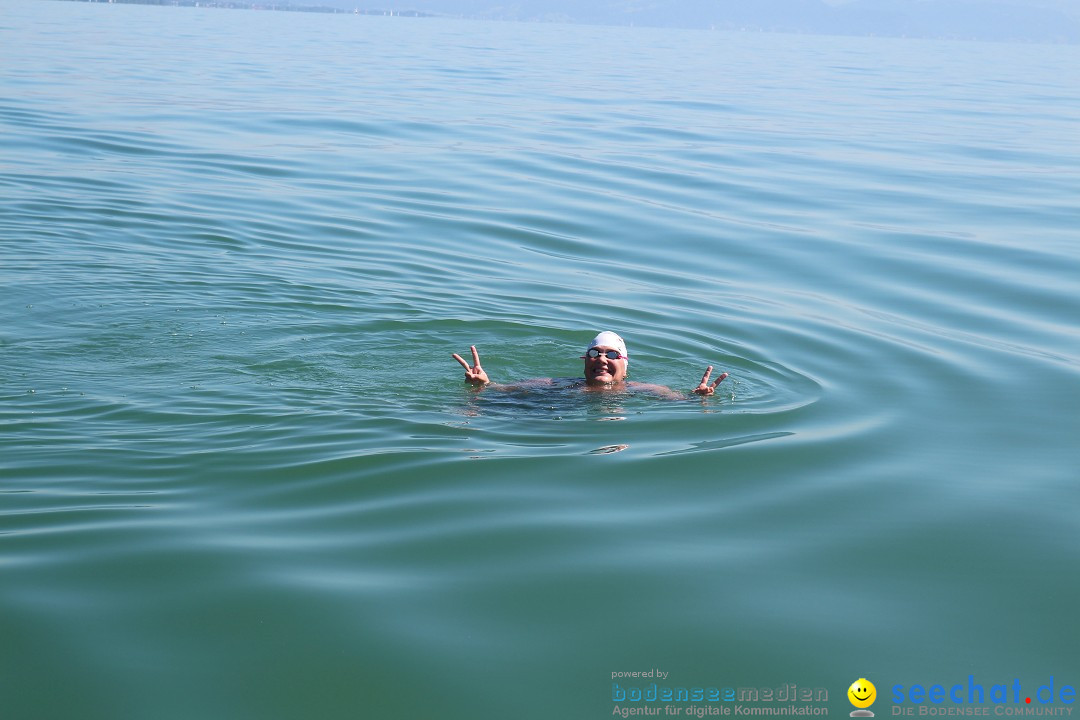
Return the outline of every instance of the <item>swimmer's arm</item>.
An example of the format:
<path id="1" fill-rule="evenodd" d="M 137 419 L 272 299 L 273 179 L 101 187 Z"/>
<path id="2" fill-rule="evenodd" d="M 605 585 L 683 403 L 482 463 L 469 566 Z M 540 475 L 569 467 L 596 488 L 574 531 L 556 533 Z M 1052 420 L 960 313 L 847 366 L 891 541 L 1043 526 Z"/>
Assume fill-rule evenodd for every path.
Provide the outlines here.
<path id="1" fill-rule="evenodd" d="M 678 392 L 666 386 L 655 384 L 635 382 L 636 381 L 628 381 L 627 385 L 635 390 L 639 390 L 651 393 L 663 399 L 676 400 L 683 400 L 688 399 L 686 395 Z"/>
<path id="2" fill-rule="evenodd" d="M 509 389 L 541 387 L 550 386 L 554 384 L 554 380 L 551 378 L 534 378 L 516 382 L 512 385 L 500 386 Z"/>
<path id="3" fill-rule="evenodd" d="M 665 386 L 653 384 L 633 382 L 627 384 L 636 389 L 652 393 L 664 399 L 679 400 L 688 399 L 685 394 Z M 729 376 L 727 372 L 721 373 L 710 385 L 709 378 L 714 367 L 709 366 L 705 372 L 699 385 L 691 391 L 695 394 L 705 396 L 714 394 L 715 390 L 722 381 Z"/>
<path id="4" fill-rule="evenodd" d="M 482 387 L 487 387 L 494 390 L 514 392 L 515 391 L 528 391 L 535 388 L 552 386 L 554 382 L 552 378 L 537 378 L 518 381 L 511 384 L 505 384 L 492 382 Z"/>
<path id="5" fill-rule="evenodd" d="M 553 384 L 552 378 L 539 378 L 521 381 L 511 385 L 502 385 L 492 382 L 481 366 L 478 352 L 475 346 L 470 346 L 474 363 L 470 366 L 468 362 L 458 354 L 453 352 L 452 356 L 465 370 L 465 381 L 475 386 L 481 387 L 490 386 L 503 390 L 511 390 L 519 388 L 526 388 L 544 386 L 549 386 Z"/>

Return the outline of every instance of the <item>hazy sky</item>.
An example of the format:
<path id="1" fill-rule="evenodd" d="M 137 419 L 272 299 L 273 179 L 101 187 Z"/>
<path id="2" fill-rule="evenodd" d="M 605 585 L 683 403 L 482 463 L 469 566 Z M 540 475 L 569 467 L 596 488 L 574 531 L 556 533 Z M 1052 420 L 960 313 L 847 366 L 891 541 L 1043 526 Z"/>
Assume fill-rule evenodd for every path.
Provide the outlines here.
<path id="1" fill-rule="evenodd" d="M 528 21 L 550 21 L 746 30 L 975 39 L 1080 42 L 1080 0 L 291 0 L 293 4 L 326 5 L 347 8 L 413 10 L 440 15 Z"/>

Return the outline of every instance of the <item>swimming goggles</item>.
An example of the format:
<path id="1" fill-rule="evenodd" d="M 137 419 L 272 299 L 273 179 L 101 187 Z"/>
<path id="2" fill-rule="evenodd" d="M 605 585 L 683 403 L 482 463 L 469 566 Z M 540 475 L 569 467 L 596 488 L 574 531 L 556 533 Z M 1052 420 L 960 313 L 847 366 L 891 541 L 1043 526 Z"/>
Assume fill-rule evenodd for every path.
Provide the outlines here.
<path id="1" fill-rule="evenodd" d="M 624 359 L 628 359 L 627 357 L 622 355 L 616 350 L 608 350 L 601 353 L 601 351 L 595 348 L 590 348 L 585 355 L 580 357 L 583 359 L 587 358 L 594 359 L 598 357 L 602 354 L 608 359 L 613 360 Z"/>

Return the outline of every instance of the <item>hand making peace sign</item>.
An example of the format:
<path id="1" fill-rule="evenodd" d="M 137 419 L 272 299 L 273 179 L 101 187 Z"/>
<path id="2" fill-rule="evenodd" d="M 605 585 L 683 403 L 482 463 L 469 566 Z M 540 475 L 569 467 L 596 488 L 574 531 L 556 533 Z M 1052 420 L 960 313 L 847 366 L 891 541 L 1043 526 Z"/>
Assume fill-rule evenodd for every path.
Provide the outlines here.
<path id="1" fill-rule="evenodd" d="M 459 355 L 453 352 L 452 357 L 460 363 L 465 370 L 465 381 L 475 385 L 482 385 L 490 383 L 488 376 L 481 366 L 477 350 L 475 346 L 471 346 L 473 361 L 473 366 L 471 366 Z"/>
<path id="2" fill-rule="evenodd" d="M 716 388 L 723 380 L 729 376 L 728 372 L 723 372 L 710 386 L 708 383 L 709 378 L 714 366 L 708 366 L 703 376 L 700 384 L 692 392 L 701 395 L 710 395 L 714 394 Z"/>

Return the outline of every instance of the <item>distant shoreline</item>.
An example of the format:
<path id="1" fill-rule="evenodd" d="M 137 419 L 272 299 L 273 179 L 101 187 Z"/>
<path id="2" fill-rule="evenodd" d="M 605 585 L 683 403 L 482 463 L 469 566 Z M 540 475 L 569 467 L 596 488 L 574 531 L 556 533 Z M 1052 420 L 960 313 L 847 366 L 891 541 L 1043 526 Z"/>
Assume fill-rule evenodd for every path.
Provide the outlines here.
<path id="1" fill-rule="evenodd" d="M 323 13 L 334 14 L 348 14 L 402 17 L 438 17 L 437 15 L 413 10 L 399 10 L 355 8 L 350 9 L 316 5 L 297 5 L 285 2 L 240 2 L 228 0 L 63 0 L 71 2 L 106 4 L 126 4 L 183 7 L 250 10 Z"/>
<path id="2" fill-rule="evenodd" d="M 837 6 L 822 4 L 804 17 L 779 20 L 772 16 L 740 13 L 716 8 L 718 13 L 711 17 L 693 15 L 661 16 L 626 12 L 600 15 L 553 13 L 539 14 L 514 10 L 519 6 L 498 6 L 482 12 L 459 7 L 462 12 L 428 12 L 412 9 L 346 7 L 351 0 L 323 0 L 334 4 L 311 5 L 288 2 L 225 0 L 65 0 L 75 2 L 297 12 L 394 17 L 469 19 L 493 21 L 558 23 L 620 27 L 647 27 L 738 32 L 934 40 L 1076 45 L 1080 42 L 1080 15 L 1067 14 L 1044 8 L 1033 8 L 1029 15 L 1015 15 L 1016 5 L 990 3 L 985 9 L 963 0 L 942 0 L 938 3 L 924 3 L 922 14 L 897 13 L 895 2 L 881 0 L 885 5 L 881 12 L 871 7 L 870 0 L 851 0 L 848 4 Z M 811 0 L 775 0 L 782 3 L 806 2 Z"/>

